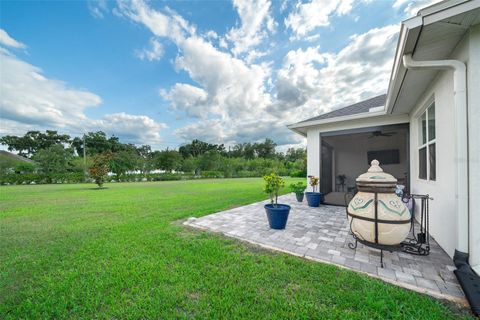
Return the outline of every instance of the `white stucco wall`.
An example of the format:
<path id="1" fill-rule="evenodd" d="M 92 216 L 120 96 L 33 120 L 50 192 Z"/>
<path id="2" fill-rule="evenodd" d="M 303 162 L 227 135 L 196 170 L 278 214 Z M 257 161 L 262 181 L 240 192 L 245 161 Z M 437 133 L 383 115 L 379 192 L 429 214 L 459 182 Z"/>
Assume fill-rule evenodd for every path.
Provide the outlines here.
<path id="1" fill-rule="evenodd" d="M 307 176 L 315 176 L 320 177 L 320 141 L 319 137 L 320 137 L 318 128 L 315 130 L 309 130 L 307 133 Z"/>
<path id="2" fill-rule="evenodd" d="M 469 61 L 467 67 L 468 101 L 468 110 L 469 158 L 469 215 L 470 239 L 469 243 L 470 253 L 470 263 L 477 273 L 480 274 L 480 207 L 477 202 L 480 195 L 480 25 L 477 25 L 470 30 L 469 57 Z"/>
<path id="3" fill-rule="evenodd" d="M 430 202 L 430 233 L 451 257 L 456 247 L 457 224 L 455 192 L 455 139 L 454 110 L 452 72 L 442 72 L 442 74 L 427 91 L 426 98 L 420 101 L 411 115 L 410 132 L 411 136 L 410 145 L 410 161 L 411 187 L 412 193 L 421 194 L 428 194 L 435 199 Z M 418 178 L 419 170 L 419 157 L 418 153 L 419 137 L 418 117 L 428 105 L 432 95 L 435 99 L 436 125 L 436 181 L 427 181 Z"/>
<path id="4" fill-rule="evenodd" d="M 457 246 L 457 218 L 455 193 L 456 189 L 456 153 L 455 116 L 453 84 L 453 71 L 441 71 L 437 77 L 432 83 L 410 113 L 410 160 L 412 193 L 428 194 L 435 199 L 430 202 L 430 230 L 431 234 L 447 253 L 452 257 Z M 430 104 L 433 98 L 435 102 L 436 146 L 436 181 L 423 180 L 418 178 L 419 168 L 418 150 L 419 144 L 419 131 L 418 118 Z M 451 58 L 468 62 L 468 36 L 457 47 Z"/>

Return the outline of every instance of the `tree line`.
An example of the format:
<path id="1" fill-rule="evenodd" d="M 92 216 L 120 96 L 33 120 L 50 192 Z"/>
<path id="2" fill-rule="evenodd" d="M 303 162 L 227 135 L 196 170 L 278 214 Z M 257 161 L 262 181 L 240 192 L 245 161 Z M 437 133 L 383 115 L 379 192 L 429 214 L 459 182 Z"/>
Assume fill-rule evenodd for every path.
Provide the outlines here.
<path id="1" fill-rule="evenodd" d="M 78 177 L 85 175 L 99 158 L 108 159 L 108 170 L 112 173 L 111 178 L 117 181 L 129 181 L 132 177 L 150 180 L 155 180 L 155 175 L 161 175 L 195 177 L 252 177 L 259 176 L 272 172 L 276 172 L 281 175 L 306 176 L 306 150 L 301 148 L 290 148 L 284 153 L 276 151 L 276 143 L 270 139 L 253 143 L 240 143 L 227 148 L 222 144 L 213 144 L 202 141 L 196 139 L 175 149 L 154 150 L 148 145 L 137 145 L 121 142 L 119 138 L 114 136 L 108 137 L 103 131 L 89 132 L 79 137 L 73 137 L 50 130 L 44 132 L 30 131 L 22 136 L 7 135 L 0 138 L 0 144 L 6 145 L 9 150 L 34 161 L 34 163 L 17 163 L 13 168 L 11 164 L 0 163 L 1 176 L 11 175 L 34 174 L 40 174 L 50 183 L 55 176 L 61 175 L 74 174 Z"/>

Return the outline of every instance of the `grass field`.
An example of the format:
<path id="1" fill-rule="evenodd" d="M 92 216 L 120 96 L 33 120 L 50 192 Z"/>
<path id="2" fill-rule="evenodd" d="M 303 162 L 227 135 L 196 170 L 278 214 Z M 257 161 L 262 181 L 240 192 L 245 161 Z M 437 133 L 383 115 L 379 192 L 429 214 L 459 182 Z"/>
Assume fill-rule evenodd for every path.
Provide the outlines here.
<path id="1" fill-rule="evenodd" d="M 461 317 L 460 311 L 431 298 L 393 286 L 360 274 L 282 254 L 272 253 L 217 235 L 185 229 L 177 220 L 193 216 L 199 216 L 264 199 L 261 179 L 226 179 L 151 183 L 107 184 L 108 189 L 96 190 L 93 185 L 48 185 L 0 187 L 0 319 L 93 318 L 137 319 L 142 318 L 168 319 L 172 318 L 251 319 L 319 319 L 450 319 Z"/>

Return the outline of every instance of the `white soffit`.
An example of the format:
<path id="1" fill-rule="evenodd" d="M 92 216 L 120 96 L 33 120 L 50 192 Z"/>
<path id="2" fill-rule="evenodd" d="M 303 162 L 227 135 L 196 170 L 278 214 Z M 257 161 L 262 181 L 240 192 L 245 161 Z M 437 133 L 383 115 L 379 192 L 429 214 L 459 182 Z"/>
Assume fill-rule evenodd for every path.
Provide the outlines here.
<path id="1" fill-rule="evenodd" d="M 471 1 L 468 6 L 476 5 L 476 9 L 437 21 L 416 29 L 406 30 L 405 39 L 399 39 L 405 43 L 399 43 L 399 46 L 396 58 L 400 58 L 395 64 L 402 63 L 401 57 L 405 54 L 412 53 L 415 60 L 436 60 L 449 59 L 452 53 L 465 35 L 469 27 L 480 22 L 480 1 Z M 399 74 L 392 74 L 392 77 L 389 90 L 395 91 L 390 95 L 387 104 L 390 108 L 390 112 L 394 114 L 401 114 L 409 112 L 434 79 L 438 72 L 433 70 L 407 70 L 401 65 L 396 65 L 393 70 Z M 406 26 L 418 23 L 419 16 L 404 22 Z M 416 44 L 412 47 L 412 40 L 416 40 Z M 428 17 L 428 16 L 424 18 L 424 24 Z M 399 93 L 395 94 L 400 89 Z"/>

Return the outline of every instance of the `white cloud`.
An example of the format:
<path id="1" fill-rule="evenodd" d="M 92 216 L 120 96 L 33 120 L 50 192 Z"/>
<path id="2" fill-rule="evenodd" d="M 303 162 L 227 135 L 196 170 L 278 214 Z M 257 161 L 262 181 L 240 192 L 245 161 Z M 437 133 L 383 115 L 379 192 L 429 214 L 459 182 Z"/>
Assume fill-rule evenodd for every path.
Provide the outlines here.
<path id="1" fill-rule="evenodd" d="M 269 64 L 249 64 L 243 60 L 227 52 L 222 52 L 204 38 L 197 35 L 193 32 L 183 32 L 181 36 L 172 37 L 164 33 L 164 37 L 172 40 L 178 46 L 179 54 L 175 60 L 175 69 L 186 71 L 189 76 L 196 86 L 178 83 L 169 90 L 161 90 L 161 96 L 170 102 L 173 109 L 182 110 L 189 116 L 195 118 L 202 118 L 199 122 L 186 128 L 191 128 L 190 133 L 196 132 L 195 128 L 200 127 L 204 128 L 207 123 L 210 127 L 208 137 L 213 142 L 219 142 L 223 139 L 230 139 L 241 132 L 234 129 L 239 122 L 252 124 L 260 118 L 266 121 L 275 119 L 266 113 L 267 106 L 271 104 L 271 96 L 266 91 L 265 84 L 271 73 Z M 165 30 L 179 29 L 169 24 L 177 24 L 178 20 L 174 20 L 164 14 L 149 7 L 144 3 L 136 2 L 132 8 L 123 8 L 127 12 L 131 12 L 127 16 L 144 25 L 154 34 L 158 36 Z M 150 17 L 160 16 L 168 24 L 162 26 L 162 30 L 158 31 L 158 26 L 152 22 Z M 181 29 L 186 30 L 193 30 L 186 22 Z M 181 129 L 176 132 L 183 137 L 187 129 Z"/>
<path id="2" fill-rule="evenodd" d="M 227 41 L 232 44 L 232 52 L 237 55 L 247 52 L 250 48 L 260 44 L 267 34 L 267 32 L 274 32 L 275 27 L 275 23 L 270 14 L 270 2 L 266 0 L 250 1 L 235 0 L 234 5 L 239 15 L 242 24 L 237 28 L 232 28 L 225 37 L 220 37 L 213 31 L 208 31 L 205 35 L 206 39 L 219 39 L 219 43 L 220 47 L 229 48 Z M 182 42 L 195 35 L 196 31 L 195 27 L 174 11 L 168 8 L 161 11 L 152 9 L 143 0 L 135 0 L 128 2 L 120 2 L 117 11 L 119 14 L 145 26 L 156 36 L 166 38 L 171 40 L 180 47 Z M 258 53 L 255 55 L 250 55 L 250 59 L 258 57 L 262 55 Z"/>
<path id="3" fill-rule="evenodd" d="M 267 35 L 268 32 L 275 32 L 275 23 L 270 14 L 270 0 L 234 0 L 233 3 L 234 7 L 237 11 L 241 22 L 239 27 L 231 29 L 226 36 L 226 39 L 233 44 L 232 52 L 237 56 L 248 51 L 249 49 L 258 45 L 262 42 Z"/>
<path id="4" fill-rule="evenodd" d="M 208 96 L 205 90 L 188 84 L 178 83 L 168 92 L 161 90 L 160 95 L 165 99 L 170 101 L 172 108 L 178 110 L 186 112 L 187 115 L 191 117 L 204 118 L 207 116 L 208 106 L 205 106 Z"/>
<path id="5" fill-rule="evenodd" d="M 135 54 L 139 59 L 143 60 L 154 61 L 158 61 L 162 57 L 164 52 L 162 44 L 156 39 L 155 38 L 151 38 L 149 44 L 149 48 L 145 48 L 141 50 L 136 50 Z"/>
<path id="6" fill-rule="evenodd" d="M 41 69 L 21 60 L 10 54 L 5 52 L 0 52 L 0 58 L 2 65 L 2 70 L 0 82 L 1 95 L 0 102 L 2 113 L 2 117 L 19 122 L 40 124 L 44 126 L 65 127 L 76 124 L 78 120 L 85 121 L 84 109 L 97 106 L 102 102 L 100 97 L 90 92 L 71 88 L 65 83 L 61 81 L 53 79 L 49 79 L 44 76 Z"/>
<path id="7" fill-rule="evenodd" d="M 223 37 L 219 39 L 219 47 L 226 49 L 228 49 L 228 44 L 226 40 L 225 41 L 225 37 L 224 39 Z"/>
<path id="8" fill-rule="evenodd" d="M 87 6 L 90 13 L 93 17 L 101 20 L 108 11 L 108 1 L 106 0 L 96 0 L 90 1 L 91 0 L 87 1 Z"/>
<path id="9" fill-rule="evenodd" d="M 205 33 L 205 37 L 207 38 L 214 39 L 218 39 L 218 35 L 215 31 L 211 30 L 209 30 L 209 31 Z"/>
<path id="10" fill-rule="evenodd" d="M 267 51 L 261 51 L 253 49 L 251 50 L 249 50 L 244 59 L 244 60 L 247 64 L 251 64 L 256 60 L 259 58 L 266 56 L 271 52 Z"/>
<path id="11" fill-rule="evenodd" d="M 174 64 L 177 70 L 186 72 L 194 84 L 178 83 L 169 89 L 161 91 L 161 96 L 170 102 L 171 108 L 185 113 L 194 122 L 175 131 L 176 135 L 187 140 L 198 138 L 217 143 L 230 143 L 259 140 L 270 137 L 280 144 L 294 144 L 303 141 L 301 137 L 289 131 L 285 125 L 314 116 L 323 111 L 358 101 L 385 92 L 391 67 L 398 30 L 398 26 L 389 26 L 373 29 L 365 33 L 352 36 L 347 46 L 337 53 L 322 51 L 318 46 L 292 50 L 285 55 L 282 66 L 279 70 L 272 71 L 273 64 L 255 64 L 248 60 L 249 54 L 235 56 L 233 52 L 224 52 L 208 41 L 214 37 L 197 35 L 185 20 L 181 27 L 177 25 L 178 21 L 165 14 L 155 10 L 139 1 L 134 6 L 141 9 L 142 14 L 135 14 L 133 20 L 142 24 L 158 37 L 166 30 L 182 30 L 179 36 L 172 36 L 165 32 L 163 37 L 171 39 L 178 49 L 178 54 Z M 351 1 L 343 2 L 337 1 L 327 16 L 344 14 L 351 10 Z M 291 23 L 291 28 L 308 36 L 308 32 L 316 28 L 318 21 L 303 29 Z M 150 18 L 158 15 L 167 23 L 160 29 Z M 222 36 L 218 36 L 219 46 L 222 47 Z M 248 53 L 257 54 L 251 46 Z M 296 14 L 304 11 L 297 6 Z"/>
<path id="12" fill-rule="evenodd" d="M 198 37 L 193 36 L 187 39 L 179 45 L 183 54 L 176 59 L 176 64 L 177 68 L 184 70 L 189 74 L 190 78 L 199 84 L 208 94 L 208 113 L 222 117 L 236 117 L 242 114 L 251 115 L 255 115 L 261 107 L 268 103 L 270 97 L 265 93 L 264 82 L 269 72 L 268 67 L 264 65 L 253 65 L 249 66 L 240 59 L 232 57 L 227 53 L 219 51 L 209 43 Z"/>
<path id="13" fill-rule="evenodd" d="M 397 9 L 398 9 L 408 3 L 411 0 L 395 0 L 395 1 L 393 5 L 394 8 Z"/>
<path id="14" fill-rule="evenodd" d="M 297 2 L 295 11 L 290 13 L 285 19 L 285 26 L 293 31 L 296 38 L 302 38 L 319 27 L 324 27 L 329 26 L 331 17 L 335 15 L 340 16 L 349 13 L 352 9 L 353 0 L 313 0 L 307 3 Z"/>
<path id="15" fill-rule="evenodd" d="M 300 49 L 291 51 L 284 57 L 283 66 L 277 73 L 277 81 L 276 85 L 277 93 L 277 102 L 271 106 L 277 112 L 283 109 L 289 109 L 293 107 L 298 107 L 304 105 L 309 99 L 317 91 L 319 86 L 322 82 L 321 75 L 321 67 L 326 61 L 328 55 L 321 53 L 319 46 L 308 48 L 304 50 Z"/>
<path id="16" fill-rule="evenodd" d="M 133 115 L 122 112 L 121 113 L 109 114 L 105 115 L 101 120 L 92 120 L 87 123 L 87 127 L 89 131 L 94 131 L 101 130 L 113 135 L 120 137 L 121 141 L 137 144 L 151 144 L 153 147 L 161 142 L 161 136 L 160 134 L 163 129 L 167 128 L 167 125 L 157 122 L 148 116 L 140 115 Z"/>
<path id="17" fill-rule="evenodd" d="M 281 13 L 285 12 L 285 10 L 287 10 L 289 2 L 287 1 L 289 0 L 282 0 L 280 6 L 279 10 L 280 10 Z"/>
<path id="18" fill-rule="evenodd" d="M 0 44 L 6 46 L 18 49 L 22 49 L 26 48 L 26 45 L 12 38 L 4 29 L 0 29 Z"/>
<path id="19" fill-rule="evenodd" d="M 165 37 L 178 42 L 183 40 L 187 36 L 195 33 L 195 27 L 189 25 L 187 21 L 177 14 L 172 10 L 167 8 L 164 13 L 156 10 L 152 10 L 146 3 L 141 0 L 135 0 L 127 2 L 122 1 L 118 2 L 118 13 L 138 23 L 143 24 L 157 37 Z"/>
<path id="20" fill-rule="evenodd" d="M 0 112 L 1 116 L 0 129 L 0 134 L 5 135 L 9 134 L 20 135 L 29 130 L 37 130 L 52 129 L 74 135 L 80 134 L 85 131 L 102 130 L 109 134 L 114 134 L 127 141 L 140 144 L 150 143 L 154 145 L 160 141 L 160 133 L 166 126 L 146 116 L 121 113 L 106 115 L 101 119 L 91 119 L 84 114 L 87 108 L 99 107 L 103 100 L 97 95 L 86 90 L 73 88 L 64 82 L 59 80 L 49 78 L 44 75 L 41 69 L 21 60 L 3 48 L 0 52 L 0 61 L 2 68 L 0 75 Z"/>
<path id="21" fill-rule="evenodd" d="M 356 102 L 386 92 L 393 59 L 398 30 L 397 26 L 393 25 L 380 28 L 374 28 L 363 34 L 352 36 L 349 44 L 336 54 L 332 53 L 320 53 L 318 47 L 305 50 L 292 51 L 287 54 L 282 69 L 278 71 L 277 96 L 277 104 L 272 105 L 272 109 L 287 118 L 299 120 L 317 115 L 323 111 L 328 111 L 333 108 Z"/>
<path id="22" fill-rule="evenodd" d="M 2 116 L 1 118 L 0 116 L 0 136 L 9 135 L 15 135 L 19 136 L 24 135 L 27 131 L 31 131 L 38 130 L 38 126 L 34 124 L 27 124 L 7 119 Z M 0 148 L 2 148 L 2 145 L 0 145 Z M 0 114 L 1 116 L 1 111 Z"/>
<path id="23" fill-rule="evenodd" d="M 424 8 L 439 2 L 442 0 L 415 0 L 411 1 L 407 0 L 396 0 L 392 6 L 396 9 L 404 10 L 403 11 L 405 14 L 406 18 L 412 17 L 417 15 L 418 11 L 419 11 Z"/>

